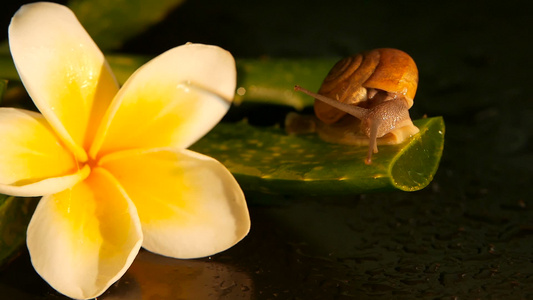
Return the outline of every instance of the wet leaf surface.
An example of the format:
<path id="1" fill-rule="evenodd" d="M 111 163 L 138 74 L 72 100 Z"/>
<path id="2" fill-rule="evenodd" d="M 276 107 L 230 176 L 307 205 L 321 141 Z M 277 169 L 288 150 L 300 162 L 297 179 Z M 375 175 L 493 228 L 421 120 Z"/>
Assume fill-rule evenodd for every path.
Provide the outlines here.
<path id="1" fill-rule="evenodd" d="M 272 127 L 259 127 L 251 126 L 245 122 L 220 124 L 211 131 L 207 136 L 191 147 L 191 149 L 214 157 L 225 165 L 237 179 L 245 191 L 258 191 L 272 194 L 299 195 L 352 195 L 360 193 L 398 189 L 412 191 L 424 188 L 432 179 L 438 167 L 444 144 L 444 123 L 442 118 L 417 119 L 415 123 L 420 129 L 420 133 L 400 145 L 388 146 L 380 146 L 379 153 L 375 155 L 371 165 L 365 165 L 364 161 L 367 154 L 367 147 L 332 144 L 324 142 L 315 135 L 287 135 L 283 129 Z"/>

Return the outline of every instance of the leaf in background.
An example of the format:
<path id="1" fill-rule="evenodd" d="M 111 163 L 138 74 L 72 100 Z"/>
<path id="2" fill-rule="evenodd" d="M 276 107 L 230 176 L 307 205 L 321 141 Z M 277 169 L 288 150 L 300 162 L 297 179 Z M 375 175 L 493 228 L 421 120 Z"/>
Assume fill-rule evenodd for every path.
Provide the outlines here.
<path id="1" fill-rule="evenodd" d="M 0 54 L 0 78 L 3 78 L 9 80 L 13 80 L 20 81 L 20 78 L 17 72 L 15 67 L 11 56 L 9 52 L 5 53 Z"/>
<path id="2" fill-rule="evenodd" d="M 266 58 L 264 59 L 243 59 L 237 60 L 238 82 L 238 87 L 235 102 L 238 105 L 243 102 L 249 102 L 275 104 L 290 106 L 300 110 L 307 106 L 313 105 L 314 99 L 301 93 L 293 92 L 294 85 L 299 85 L 311 90 L 318 90 L 323 79 L 338 59 L 280 59 Z"/>
<path id="3" fill-rule="evenodd" d="M 345 195 L 397 189 L 411 191 L 422 189 L 430 183 L 438 167 L 444 144 L 444 123 L 441 117 L 414 120 L 421 132 L 402 144 L 391 146 L 379 146 L 379 153 L 375 154 L 371 165 L 364 165 L 368 147 L 331 144 L 322 141 L 315 135 L 287 135 L 282 129 L 271 127 L 253 127 L 244 122 L 234 124 L 220 123 L 206 136 L 190 148 L 194 150 L 216 158 L 232 172 L 244 190 L 256 191 L 277 194 L 318 195 Z"/>
<path id="4" fill-rule="evenodd" d="M 128 39 L 142 32 L 152 25 L 164 19 L 169 12 L 176 7 L 184 2 L 184 0 L 159 0 L 155 1 L 149 0 L 72 0 L 67 3 L 88 32 L 98 45 L 103 51 L 117 49 Z"/>
<path id="5" fill-rule="evenodd" d="M 304 59 L 291 59 L 267 58 L 265 59 L 237 59 L 236 63 L 238 74 L 237 87 L 234 103 L 238 105 L 245 103 L 281 105 L 292 107 L 298 110 L 313 105 L 314 99 L 301 93 L 294 92 L 293 88 L 296 84 L 311 90 L 318 90 L 323 79 L 337 60 L 330 58 Z M 119 83 L 123 84 L 135 70 L 151 59 L 145 56 L 112 54 L 106 57 Z M 0 54 L 0 77 L 12 80 L 20 81 L 12 60 L 10 54 Z"/>
<path id="6" fill-rule="evenodd" d="M 106 55 L 106 59 L 111 67 L 116 78 L 120 85 L 124 84 L 129 77 L 140 67 L 150 60 L 150 57 L 143 56 L 125 55 Z"/>
<path id="7" fill-rule="evenodd" d="M 238 73 L 237 90 L 234 101 L 235 105 L 247 103 L 281 105 L 288 106 L 300 110 L 313 104 L 314 99 L 301 93 L 294 92 L 293 88 L 297 84 L 311 90 L 318 90 L 323 79 L 337 60 L 329 58 L 307 59 L 279 59 L 267 58 L 265 59 L 237 59 L 236 64 Z M 111 54 L 106 57 L 119 83 L 123 84 L 135 70 L 151 59 L 145 56 L 131 55 Z M 0 77 L 20 81 L 12 60 L 10 54 L 0 54 Z"/>
<path id="8" fill-rule="evenodd" d="M 301 93 L 294 92 L 293 87 L 298 84 L 311 90 L 318 90 L 326 75 L 337 60 L 332 58 L 304 59 L 262 58 L 264 59 L 237 59 L 236 64 L 238 77 L 237 82 L 237 89 L 234 102 L 237 106 L 243 103 L 267 104 L 288 106 L 300 110 L 308 106 L 312 106 L 314 99 Z M 119 82 L 123 83 L 136 69 L 150 59 L 142 56 L 122 55 L 105 55 Z"/>
<path id="9" fill-rule="evenodd" d="M 39 198 L 26 198 L 12 197 L 0 194 L 0 265 L 2 265 L 9 261 L 25 243 L 27 226 L 30 220 Z"/>
<path id="10" fill-rule="evenodd" d="M 0 79 L 0 105 L 2 102 L 3 96 L 7 88 L 7 85 L 8 81 L 4 79 Z"/>
<path id="11" fill-rule="evenodd" d="M 234 102 L 237 106 L 243 103 L 267 104 L 288 106 L 300 110 L 308 106 L 312 106 L 314 99 L 302 93 L 293 92 L 294 86 L 298 84 L 311 90 L 318 90 L 323 79 L 337 60 L 330 58 L 308 59 L 293 59 L 267 58 L 263 59 L 236 59 L 237 77 L 237 89 Z M 149 57 L 129 55 L 105 55 L 119 82 L 123 84 L 133 72 L 149 60 Z"/>
<path id="12" fill-rule="evenodd" d="M 295 59 L 266 58 L 262 59 L 237 59 L 236 64 L 238 77 L 237 82 L 237 89 L 234 102 L 237 106 L 243 103 L 267 104 L 288 106 L 300 110 L 308 106 L 312 106 L 314 99 L 301 93 L 294 92 L 293 87 L 298 84 L 311 90 L 318 90 L 323 79 L 337 60 L 332 58 L 310 59 Z M 135 70 L 148 61 L 148 57 L 128 55 L 105 55 L 119 82 L 123 83 Z"/>

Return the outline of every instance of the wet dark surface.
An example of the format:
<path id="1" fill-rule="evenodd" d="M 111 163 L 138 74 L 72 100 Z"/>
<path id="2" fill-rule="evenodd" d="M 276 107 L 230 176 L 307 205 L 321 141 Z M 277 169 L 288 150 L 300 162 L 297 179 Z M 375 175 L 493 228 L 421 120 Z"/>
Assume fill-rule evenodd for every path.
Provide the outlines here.
<path id="1" fill-rule="evenodd" d="M 370 48 L 397 47 L 412 55 L 419 67 L 420 83 L 411 116 L 443 116 L 447 125 L 445 149 L 440 168 L 433 182 L 420 192 L 359 195 L 342 198 L 273 198 L 248 193 L 253 229 L 243 241 L 228 251 L 206 259 L 183 261 L 167 259 L 143 251 L 126 275 L 99 299 L 407 299 L 411 298 L 444 299 L 533 299 L 533 203 L 531 186 L 533 167 L 533 98 L 530 93 L 533 64 L 531 56 L 531 4 L 517 1 L 439 4 L 387 1 L 358 1 L 348 6 L 339 1 L 313 1 L 302 4 L 273 1 L 251 4 L 244 1 L 190 1 L 169 16 L 165 22 L 125 45 L 124 52 L 154 54 L 188 41 L 217 44 L 229 50 L 237 57 L 283 56 L 288 57 L 342 56 Z M 0 294 L 7 299 L 61 299 L 32 269 L 28 255 L 24 253 L 0 273 Z"/>

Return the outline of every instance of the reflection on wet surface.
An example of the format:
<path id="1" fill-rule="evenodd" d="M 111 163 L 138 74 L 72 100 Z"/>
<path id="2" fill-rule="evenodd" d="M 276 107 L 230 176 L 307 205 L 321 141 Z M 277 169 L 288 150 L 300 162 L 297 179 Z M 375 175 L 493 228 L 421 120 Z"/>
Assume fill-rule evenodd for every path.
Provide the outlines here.
<path id="1" fill-rule="evenodd" d="M 191 260 L 184 260 L 172 259 L 141 250 L 131 267 L 122 278 L 113 285 L 98 299 L 103 300 L 134 300 L 138 299 L 149 300 L 160 300 L 203 299 L 209 300 L 214 299 L 240 299 L 244 300 L 253 299 L 254 288 L 252 280 L 246 272 L 237 269 L 231 265 L 214 261 L 210 258 Z M 25 252 L 0 273 L 0 291 L 2 291 L 2 299 L 68 299 L 53 290 L 37 275 L 31 266 L 27 252 Z"/>
<path id="2" fill-rule="evenodd" d="M 177 260 L 164 257 L 142 250 L 131 267 L 122 279 L 114 285 L 103 295 L 98 299 L 105 300 L 111 300 L 158 299 L 163 300 L 178 299 L 219 299 L 223 297 L 230 299 L 252 299 L 253 289 L 253 284 L 251 279 L 246 273 L 237 271 L 231 266 L 205 259 L 195 260 Z"/>

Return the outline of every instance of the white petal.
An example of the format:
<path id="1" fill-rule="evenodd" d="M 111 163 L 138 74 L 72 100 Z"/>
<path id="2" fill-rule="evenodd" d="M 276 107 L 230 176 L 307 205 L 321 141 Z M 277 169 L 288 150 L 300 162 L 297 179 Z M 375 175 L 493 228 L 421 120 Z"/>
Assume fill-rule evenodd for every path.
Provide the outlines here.
<path id="1" fill-rule="evenodd" d="M 85 165 L 80 171 L 70 175 L 48 178 L 35 182 L 21 185 L 5 184 L 0 184 L 0 193 L 13 196 L 32 197 L 47 195 L 59 192 L 72 187 L 87 177 L 90 172 L 90 168 Z"/>
<path id="2" fill-rule="evenodd" d="M 86 158 L 85 150 L 92 140 L 103 115 L 118 90 L 118 86 L 101 52 L 70 10 L 66 7 L 55 3 L 39 2 L 22 6 L 14 16 L 9 27 L 9 39 L 10 49 L 19 75 L 33 101 L 66 145 L 83 162 Z"/>
<path id="3" fill-rule="evenodd" d="M 250 221 L 245 199 L 242 190 L 230 172 L 219 162 L 209 157 L 187 150 L 166 149 L 135 150 L 112 154 L 103 158 L 100 162 L 102 167 L 110 171 L 121 184 L 137 207 L 145 239 L 143 245 L 146 249 L 163 255 L 180 258 L 204 257 L 225 250 L 240 241 L 249 231 Z"/>
<path id="4" fill-rule="evenodd" d="M 204 135 L 221 120 L 227 111 L 233 98 L 236 84 L 236 75 L 235 62 L 230 53 L 218 47 L 198 44 L 188 44 L 172 49 L 155 58 L 136 71 L 122 87 L 103 120 L 90 153 L 90 157 L 102 156 L 112 152 L 140 148 L 173 147 L 186 148 Z"/>
<path id="5" fill-rule="evenodd" d="M 97 297 L 124 274 L 137 254 L 142 243 L 142 235 L 136 209 L 112 176 L 104 170 L 98 168 L 93 170 L 89 178 L 72 188 L 57 194 L 43 197 L 39 203 L 28 228 L 27 244 L 35 270 L 56 290 L 72 298 L 85 299 Z"/>
<path id="6" fill-rule="evenodd" d="M 11 108 L 0 108 L 0 193 L 18 196 L 40 196 L 58 192 L 71 187 L 88 176 L 88 169 L 80 169 L 75 157 L 64 147 L 52 129 L 41 114 L 27 110 Z"/>

